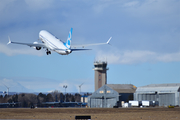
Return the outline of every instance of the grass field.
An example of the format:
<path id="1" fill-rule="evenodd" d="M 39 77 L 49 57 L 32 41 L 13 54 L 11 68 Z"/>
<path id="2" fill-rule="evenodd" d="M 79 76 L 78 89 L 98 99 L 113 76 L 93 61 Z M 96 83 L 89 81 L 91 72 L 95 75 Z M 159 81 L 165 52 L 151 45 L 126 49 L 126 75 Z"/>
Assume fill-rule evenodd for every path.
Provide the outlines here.
<path id="1" fill-rule="evenodd" d="M 92 120 L 180 120 L 180 108 L 38 108 L 34 109 L 26 108 L 0 108 L 0 119 L 50 119 L 69 120 L 74 120 L 76 115 L 90 115 Z"/>

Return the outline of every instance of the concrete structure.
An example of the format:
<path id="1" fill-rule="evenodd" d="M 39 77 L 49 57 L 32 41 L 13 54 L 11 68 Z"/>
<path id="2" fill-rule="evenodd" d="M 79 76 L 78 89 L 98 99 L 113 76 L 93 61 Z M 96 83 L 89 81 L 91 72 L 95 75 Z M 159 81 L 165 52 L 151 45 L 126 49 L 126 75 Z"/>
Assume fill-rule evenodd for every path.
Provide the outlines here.
<path id="1" fill-rule="evenodd" d="M 176 84 L 153 84 L 145 86 L 139 87 L 137 89 L 135 93 L 134 94 L 134 100 L 141 101 L 145 100 L 152 101 L 158 101 L 159 105 L 159 106 L 163 106 L 174 105 L 174 106 L 179 105 L 180 107 L 180 83 Z"/>
<path id="2" fill-rule="evenodd" d="M 93 93 L 92 94 L 92 95 L 88 97 L 88 106 L 92 108 L 113 108 L 114 106 L 121 107 L 121 101 L 125 101 L 125 102 L 133 99 L 133 95 L 136 89 L 136 87 L 134 85 L 130 84 L 107 84 L 103 86 L 97 90 Z"/>
<path id="3" fill-rule="evenodd" d="M 109 69 L 105 67 L 107 67 L 107 62 L 94 62 L 94 69 L 93 69 L 95 72 L 94 85 L 95 83 L 95 92 L 97 90 L 104 85 L 107 84 L 107 76 L 106 71 Z"/>

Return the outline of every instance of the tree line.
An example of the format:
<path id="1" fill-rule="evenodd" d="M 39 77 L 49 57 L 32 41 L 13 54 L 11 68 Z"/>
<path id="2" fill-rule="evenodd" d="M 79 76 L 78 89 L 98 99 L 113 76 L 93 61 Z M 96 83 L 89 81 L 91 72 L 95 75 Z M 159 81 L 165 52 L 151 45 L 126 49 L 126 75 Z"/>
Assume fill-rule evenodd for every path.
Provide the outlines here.
<path id="1" fill-rule="evenodd" d="M 54 92 L 46 94 L 40 93 L 37 95 L 29 93 L 24 93 L 12 95 L 8 95 L 2 96 L 1 94 L 0 99 L 0 103 L 18 103 L 13 106 L 14 107 L 24 107 L 39 106 L 44 103 L 47 102 L 61 102 L 59 103 L 65 102 L 81 102 L 81 95 L 77 93 L 73 95 L 68 93 L 64 94 L 60 92 L 56 91 L 54 91 Z M 89 93 L 88 93 L 84 95 L 89 95 Z M 66 97 L 66 101 L 65 100 Z"/>

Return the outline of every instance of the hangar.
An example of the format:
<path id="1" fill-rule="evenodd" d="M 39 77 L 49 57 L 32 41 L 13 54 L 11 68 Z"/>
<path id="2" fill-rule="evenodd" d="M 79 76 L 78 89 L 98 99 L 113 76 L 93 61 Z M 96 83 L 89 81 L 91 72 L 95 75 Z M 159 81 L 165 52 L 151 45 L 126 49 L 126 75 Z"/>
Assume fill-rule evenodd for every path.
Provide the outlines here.
<path id="1" fill-rule="evenodd" d="M 136 87 L 134 85 L 130 84 L 107 84 L 105 85 L 104 85 L 97 90 L 93 93 L 92 94 L 92 95 L 88 97 L 88 106 L 92 108 L 112 108 L 116 106 L 116 107 L 120 107 L 121 105 L 121 101 L 125 101 L 126 102 L 133 99 L 133 94 L 135 93 Z"/>
<path id="2" fill-rule="evenodd" d="M 166 106 L 171 105 L 176 106 L 176 105 L 180 106 L 180 83 L 176 83 L 178 84 L 151 84 L 146 86 L 138 87 L 135 93 L 134 94 L 134 100 L 137 101 L 142 101 L 146 100 L 151 101 L 157 101 L 159 102 L 159 106 Z"/>

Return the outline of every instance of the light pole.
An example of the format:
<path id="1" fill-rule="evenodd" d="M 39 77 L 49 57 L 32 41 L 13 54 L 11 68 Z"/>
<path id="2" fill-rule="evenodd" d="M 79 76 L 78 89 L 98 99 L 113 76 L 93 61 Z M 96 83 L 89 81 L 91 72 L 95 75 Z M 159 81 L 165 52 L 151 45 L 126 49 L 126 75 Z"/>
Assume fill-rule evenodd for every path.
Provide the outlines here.
<path id="1" fill-rule="evenodd" d="M 64 85 L 63 88 L 65 88 L 65 103 L 66 101 L 66 91 L 67 85 Z"/>

